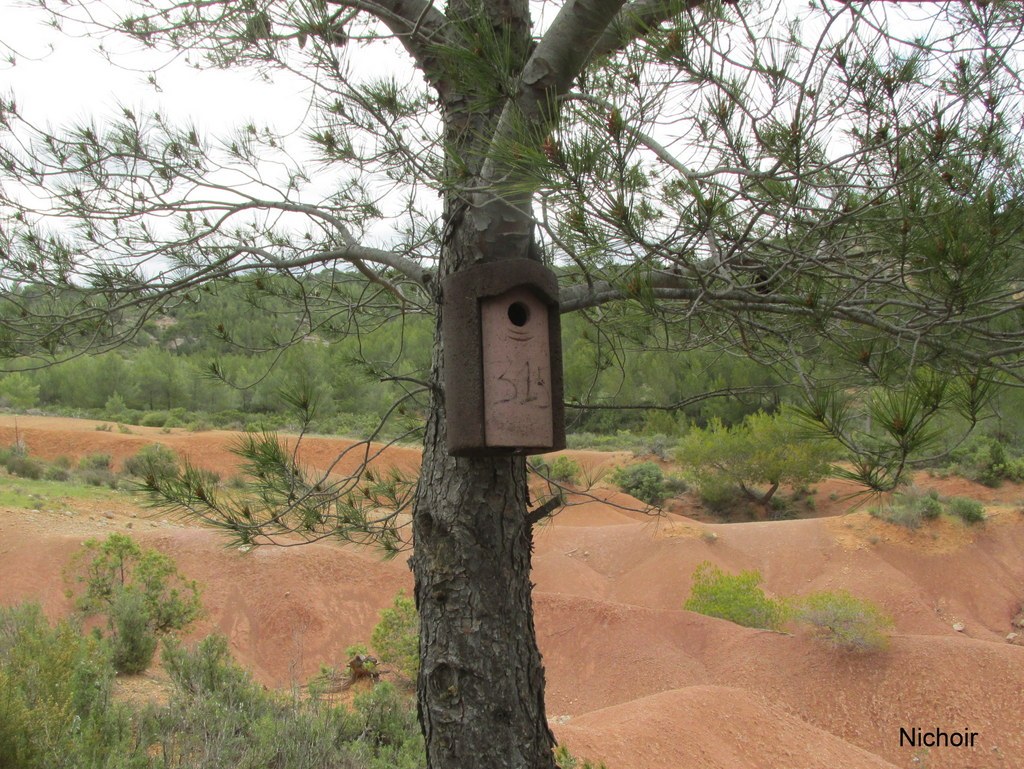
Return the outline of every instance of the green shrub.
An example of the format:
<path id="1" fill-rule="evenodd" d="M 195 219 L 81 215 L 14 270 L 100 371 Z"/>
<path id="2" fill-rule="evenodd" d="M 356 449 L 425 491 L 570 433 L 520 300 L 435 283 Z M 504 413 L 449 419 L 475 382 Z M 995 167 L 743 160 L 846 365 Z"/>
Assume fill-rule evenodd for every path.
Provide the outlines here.
<path id="1" fill-rule="evenodd" d="M 78 463 L 78 475 L 84 483 L 95 486 L 107 486 L 112 489 L 117 488 L 117 479 L 112 470 L 112 457 L 107 454 L 93 454 L 83 457 Z"/>
<path id="2" fill-rule="evenodd" d="M 178 697 L 213 700 L 231 709 L 240 710 L 253 707 L 260 694 L 260 689 L 248 673 L 234 662 L 227 639 L 223 635 L 215 634 L 207 637 L 190 649 L 171 638 L 166 639 L 162 646 L 161 661 L 174 687 Z"/>
<path id="3" fill-rule="evenodd" d="M 109 616 L 112 632 L 112 658 L 115 669 L 122 673 L 131 674 L 140 673 L 146 669 L 153 657 L 157 644 L 157 638 L 151 628 L 144 595 L 138 590 L 130 587 L 116 593 L 110 605 Z"/>
<path id="4" fill-rule="evenodd" d="M 932 489 L 922 498 L 920 503 L 922 515 L 927 519 L 933 520 L 939 517 L 943 510 L 943 507 L 937 491 Z"/>
<path id="5" fill-rule="evenodd" d="M 958 497 L 943 501 L 935 490 L 923 493 L 912 488 L 895 495 L 886 506 L 870 510 L 872 515 L 888 522 L 910 528 L 918 528 L 924 519 L 936 519 L 948 506 L 948 512 L 968 523 L 976 523 L 984 520 L 984 507 L 979 501 Z"/>
<path id="6" fill-rule="evenodd" d="M 956 497 L 949 500 L 949 509 L 950 513 L 960 518 L 965 522 L 969 524 L 981 522 L 985 520 L 984 507 L 980 501 L 960 497 Z"/>
<path id="7" fill-rule="evenodd" d="M 833 445 L 823 440 L 810 438 L 795 416 L 784 410 L 777 414 L 756 413 L 746 417 L 742 424 L 726 427 L 720 420 L 713 420 L 706 429 L 693 429 L 681 440 L 676 457 L 687 469 L 689 477 L 699 488 L 705 504 L 719 510 L 735 503 L 741 494 L 771 511 L 771 504 L 778 489 L 785 483 L 800 489 L 827 476 L 830 471 L 830 457 L 834 452 Z"/>
<path id="8" fill-rule="evenodd" d="M 744 626 L 771 629 L 779 629 L 786 618 L 786 609 L 782 602 L 768 598 L 760 588 L 761 576 L 756 570 L 733 575 L 727 574 L 709 562 L 702 562 L 694 572 L 691 594 L 684 605 L 685 609 L 707 615 L 722 618 Z"/>
<path id="9" fill-rule="evenodd" d="M 179 469 L 179 460 L 177 455 L 173 450 L 162 444 L 153 443 L 145 446 L 134 455 L 126 460 L 124 464 L 124 472 L 145 481 L 161 481 L 175 476 Z"/>
<path id="10" fill-rule="evenodd" d="M 616 468 L 611 477 L 612 482 L 619 486 L 622 490 L 639 500 L 652 505 L 659 505 L 665 497 L 665 478 L 660 466 L 653 462 L 644 462 L 623 467 Z"/>
<path id="11" fill-rule="evenodd" d="M 912 529 L 919 528 L 924 520 L 937 518 L 943 512 L 943 505 L 936 490 L 924 492 L 914 487 L 910 487 L 904 491 L 894 494 L 886 504 L 870 510 L 871 515 L 892 524 Z"/>
<path id="12" fill-rule="evenodd" d="M 392 748 L 385 753 L 391 754 L 395 766 L 409 765 L 410 761 L 416 759 L 422 748 L 422 742 L 416 739 L 420 729 L 413 709 L 390 683 L 381 683 L 368 692 L 356 696 L 352 704 L 361 722 L 361 733 L 367 741 L 379 748 Z"/>
<path id="13" fill-rule="evenodd" d="M 106 418 L 118 421 L 126 421 L 129 412 L 124 398 L 115 390 L 107 399 L 103 408 L 103 412 Z"/>
<path id="14" fill-rule="evenodd" d="M 162 659 L 173 684 L 170 706 L 160 714 L 154 732 L 161 739 L 165 769 L 224 769 L 237 766 L 309 769 L 419 769 L 425 765 L 424 746 L 411 701 L 386 683 L 354 698 L 353 710 L 326 705 L 321 699 L 295 700 L 262 689 L 231 657 L 226 638 L 212 635 L 190 650 L 172 641 L 165 642 Z"/>
<path id="15" fill-rule="evenodd" d="M 236 766 L 287 766 L 273 760 L 285 749 L 285 742 L 293 737 L 287 723 L 293 715 L 282 708 L 272 694 L 265 691 L 232 659 L 226 638 L 213 634 L 189 649 L 170 639 L 164 641 L 161 659 L 173 686 L 169 706 L 159 717 L 155 730 L 161 737 L 164 762 L 161 766 L 176 769 L 219 769 Z M 309 765 L 296 762 L 295 766 Z"/>
<path id="16" fill-rule="evenodd" d="M 572 484 L 576 483 L 581 473 L 581 469 L 579 464 L 567 456 L 561 455 L 554 458 L 550 465 L 550 470 L 547 476 L 556 482 Z"/>
<path id="17" fill-rule="evenodd" d="M 689 484 L 683 477 L 676 475 L 665 475 L 664 487 L 665 491 L 668 496 L 680 496 L 689 490 Z"/>
<path id="18" fill-rule="evenodd" d="M 698 495 L 703 505 L 715 512 L 726 512 L 732 509 L 744 499 L 744 495 L 738 485 L 725 478 L 711 477 L 710 476 L 698 481 Z"/>
<path id="19" fill-rule="evenodd" d="M 888 646 L 888 631 L 892 624 L 892 619 L 870 602 L 855 597 L 844 591 L 815 593 L 793 601 L 791 607 L 793 618 L 797 621 L 809 625 L 820 638 L 832 645 L 847 651 L 865 652 L 882 650 Z"/>
<path id="20" fill-rule="evenodd" d="M 0 378 L 0 404 L 7 405 L 17 410 L 27 410 L 35 407 L 38 401 L 40 386 L 34 383 L 28 375 L 22 372 L 14 372 Z"/>
<path id="21" fill-rule="evenodd" d="M 991 487 L 999 486 L 1005 480 L 1017 482 L 1024 481 L 1024 458 L 1012 456 L 1006 446 L 996 438 L 980 435 L 973 437 L 953 453 L 954 470 L 964 477 Z"/>
<path id="22" fill-rule="evenodd" d="M 147 666 L 155 649 L 155 637 L 183 629 L 199 616 L 201 609 L 198 587 L 195 582 L 184 579 L 171 559 L 157 550 L 140 548 L 136 542 L 126 535 L 115 533 L 102 542 L 94 539 L 85 542 L 82 550 L 72 560 L 66 573 L 68 580 L 84 588 L 76 601 L 77 608 L 86 616 L 98 615 L 106 617 L 108 630 L 112 637 L 119 672 L 138 672 Z"/>
<path id="23" fill-rule="evenodd" d="M 549 462 L 546 458 L 538 457 L 532 458 L 529 463 L 531 469 L 545 478 L 557 483 L 571 484 L 576 483 L 582 471 L 578 463 L 566 456 L 558 456 Z"/>
<path id="24" fill-rule="evenodd" d="M 916 529 L 920 527 L 922 522 L 922 515 L 920 511 L 914 508 L 900 506 L 891 503 L 882 507 L 873 508 L 869 511 L 872 516 L 891 524 L 902 526 L 909 529 Z"/>
<path id="25" fill-rule="evenodd" d="M 43 477 L 45 470 L 43 465 L 35 459 L 15 453 L 12 453 L 3 464 L 12 475 L 32 480 L 38 480 Z"/>
<path id="26" fill-rule="evenodd" d="M 44 476 L 45 480 L 61 482 L 68 482 L 71 478 L 71 473 L 67 468 L 56 464 L 51 464 L 46 467 L 44 471 Z"/>
<path id="27" fill-rule="evenodd" d="M 151 411 L 143 414 L 140 420 L 140 424 L 143 426 L 152 427 L 163 427 L 167 424 L 169 417 L 168 413 L 164 411 Z"/>
<path id="28" fill-rule="evenodd" d="M 79 462 L 78 468 L 82 471 L 110 471 L 112 468 L 112 457 L 108 454 L 101 454 L 97 453 L 84 456 Z"/>
<path id="29" fill-rule="evenodd" d="M 554 751 L 554 757 L 556 765 L 559 769 L 606 769 L 606 765 L 602 762 L 597 765 L 588 760 L 581 760 L 577 758 L 563 745 L 558 745 Z"/>
<path id="30" fill-rule="evenodd" d="M 371 641 L 380 661 L 395 666 L 399 673 L 411 680 L 416 680 L 419 668 L 419 618 L 413 600 L 400 592 L 395 598 L 391 607 L 383 609 L 380 613 L 380 620 L 372 632 Z"/>
<path id="31" fill-rule="evenodd" d="M 114 675 L 106 645 L 68 620 L 51 627 L 38 605 L 28 604 L 18 607 L 0 608 L 0 767 L 15 769 L 52 769 L 56 767 L 106 767 L 124 769 L 147 766 L 146 757 L 131 733 L 126 708 L 110 700 Z M 105 759 L 116 755 L 117 764 Z"/>

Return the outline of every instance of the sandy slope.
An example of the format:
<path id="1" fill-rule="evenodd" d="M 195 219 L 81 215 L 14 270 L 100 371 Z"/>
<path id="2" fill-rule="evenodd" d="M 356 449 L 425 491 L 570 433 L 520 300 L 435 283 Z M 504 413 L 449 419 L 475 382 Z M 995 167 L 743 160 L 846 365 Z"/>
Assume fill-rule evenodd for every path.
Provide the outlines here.
<path id="1" fill-rule="evenodd" d="M 571 507 L 537 532 L 535 566 L 537 628 L 549 679 L 548 710 L 555 732 L 574 752 L 606 760 L 610 769 L 889 767 L 1024 767 L 1024 648 L 1005 643 L 1011 619 L 1024 598 L 1024 517 L 1018 510 L 1022 489 L 977 490 L 959 481 L 922 481 L 987 500 L 991 520 L 973 529 L 945 520 L 913 533 L 891 527 L 863 513 L 818 508 L 833 517 L 778 522 L 711 525 L 678 515 L 654 518 L 596 501 Z M 412 587 L 405 561 L 382 562 L 372 553 L 327 544 L 246 552 L 226 548 L 215 533 L 172 521 L 153 519 L 126 502 L 108 505 L 69 504 L 66 510 L 0 510 L 0 602 L 41 599 L 53 615 L 67 610 L 60 570 L 83 537 L 124 530 L 176 557 L 182 569 L 203 583 L 208 614 L 196 635 L 216 629 L 227 634 L 237 655 L 268 685 L 285 686 L 343 658 L 345 646 L 367 640 L 378 612 L 398 590 Z M 897 620 L 890 651 L 859 657 L 835 652 L 808 637 L 748 629 L 681 610 L 695 566 L 706 559 L 730 570 L 759 569 L 768 591 L 783 596 L 839 587 L 882 604 Z M 18 417 L 18 432 L 35 455 L 46 457 L 104 452 L 123 460 L 147 441 L 160 440 L 227 475 L 231 473 L 230 433 L 183 433 L 133 427 L 130 435 L 95 430 L 95 423 Z M 977 731 L 976 747 L 919 749 L 898 745 L 900 726 Z M 303 454 L 308 463 L 324 467 L 347 443 L 319 438 Z M 388 457 L 406 468 L 416 467 L 416 452 L 398 448 Z M 13 418 L 0 416 L 0 445 L 13 441 Z M 577 454 L 585 463 L 608 462 L 608 455 Z M 603 500 L 628 501 L 614 492 L 599 492 Z"/>

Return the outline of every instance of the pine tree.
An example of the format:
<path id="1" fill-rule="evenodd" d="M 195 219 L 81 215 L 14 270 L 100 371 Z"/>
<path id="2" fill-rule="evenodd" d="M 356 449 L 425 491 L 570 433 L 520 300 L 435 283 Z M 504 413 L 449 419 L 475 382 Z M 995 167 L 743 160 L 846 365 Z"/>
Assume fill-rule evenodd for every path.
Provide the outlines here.
<path id="1" fill-rule="evenodd" d="M 429 372 L 369 367 L 426 409 L 422 473 L 414 495 L 396 479 L 371 475 L 331 486 L 305 481 L 289 452 L 253 439 L 254 473 L 293 506 L 290 518 L 220 498 L 196 471 L 185 470 L 177 497 L 243 538 L 260 533 L 266 521 L 289 521 L 306 533 L 372 534 L 394 545 L 395 524 L 369 518 L 374 498 L 413 508 L 415 597 L 421 620 L 419 703 L 430 768 L 554 767 L 529 582 L 531 533 L 524 461 L 518 456 L 452 457 L 446 449 L 441 281 L 479 263 L 527 257 L 558 268 L 562 313 L 581 312 L 602 334 L 641 346 L 741 354 L 781 370 L 806 393 L 805 413 L 860 457 L 854 475 L 878 489 L 895 483 L 911 455 L 924 449 L 936 415 L 952 409 L 975 421 L 994 383 L 1021 380 L 1021 213 L 1019 37 L 1023 10 L 1018 3 L 885 4 L 815 1 L 807 5 L 687 0 L 577 0 L 532 5 L 523 0 L 449 0 L 443 9 L 425 0 L 208 1 L 142 0 L 106 26 L 147 46 L 181 51 L 207 66 L 288 70 L 305 79 L 312 92 L 305 132 L 323 164 L 314 173 L 292 159 L 286 138 L 253 123 L 216 142 L 164 115 L 123 110 L 118 119 L 50 130 L 32 122 L 9 96 L 0 103 L 2 135 L 0 353 L 24 368 L 119 344 L 173 303 L 200 300 L 216 278 L 246 286 L 254 313 L 277 313 L 268 351 L 322 334 L 357 334 L 404 313 L 432 314 L 437 323 Z M 365 54 L 386 47 L 401 48 L 419 79 L 376 76 Z M 84 2 L 49 6 L 58 18 L 85 14 L 100 27 L 122 8 Z M 294 405 L 308 412 L 317 394 L 300 387 Z M 331 178 L 331 193 L 317 197 L 314 179 Z"/>

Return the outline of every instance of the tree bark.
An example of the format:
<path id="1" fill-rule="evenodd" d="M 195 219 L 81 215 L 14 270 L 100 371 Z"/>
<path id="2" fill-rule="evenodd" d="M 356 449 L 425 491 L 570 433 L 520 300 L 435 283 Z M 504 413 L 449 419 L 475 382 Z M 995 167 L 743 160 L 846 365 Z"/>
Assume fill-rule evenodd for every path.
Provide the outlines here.
<path id="1" fill-rule="evenodd" d="M 525 463 L 522 457 L 451 457 L 446 448 L 441 285 L 443 277 L 481 262 L 534 255 L 530 196 L 506 196 L 483 173 L 504 103 L 478 91 L 479 73 L 466 72 L 462 80 L 459 69 L 439 87 L 451 184 L 445 193 L 445 231 L 439 268 L 432 284 L 437 308 L 429 411 L 420 478 L 413 512 L 415 596 L 421 622 L 418 703 L 429 769 L 554 769 L 553 736 L 547 724 L 544 700 L 544 673 L 534 631 L 530 575 L 532 549 L 531 522 L 528 518 Z M 527 0 L 449 0 L 447 18 L 485 20 L 521 68 L 529 58 L 531 25 Z M 466 36 L 461 43 L 473 47 L 480 43 Z M 447 31 L 454 38 L 461 34 L 457 24 Z"/>
<path id="2" fill-rule="evenodd" d="M 532 543 L 530 522 L 526 514 L 525 461 L 516 457 L 455 458 L 446 453 L 443 396 L 437 393 L 429 418 L 414 517 L 416 599 L 421 621 L 421 665 L 418 688 L 420 718 L 426 739 L 428 767 L 432 769 L 553 769 L 553 737 L 547 725 L 544 702 L 544 674 L 534 632 L 530 576 Z"/>
<path id="3" fill-rule="evenodd" d="M 430 769 L 554 769 L 553 738 L 547 723 L 544 700 L 544 673 L 534 631 L 531 589 L 532 523 L 528 516 L 525 460 L 521 456 L 453 457 L 447 451 L 441 322 L 444 305 L 438 300 L 431 384 L 432 393 L 413 519 L 415 594 L 421 625 L 421 664 L 418 685 L 418 702 Z M 509 224 L 509 211 L 485 204 L 461 215 L 442 258 L 442 272 L 449 273 L 483 258 L 503 224 Z M 528 252 L 530 237 L 506 240 Z"/>

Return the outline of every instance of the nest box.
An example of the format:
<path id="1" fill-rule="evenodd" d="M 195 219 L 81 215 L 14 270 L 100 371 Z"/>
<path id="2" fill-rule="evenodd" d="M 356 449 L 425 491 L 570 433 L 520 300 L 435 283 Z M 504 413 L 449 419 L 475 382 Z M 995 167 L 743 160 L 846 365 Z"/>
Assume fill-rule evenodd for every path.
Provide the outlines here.
<path id="1" fill-rule="evenodd" d="M 447 277 L 443 283 L 442 331 L 444 355 L 448 450 L 452 455 L 536 454 L 565 448 L 565 438 L 558 283 L 555 274 L 538 262 L 527 259 L 510 259 L 480 264 Z"/>

